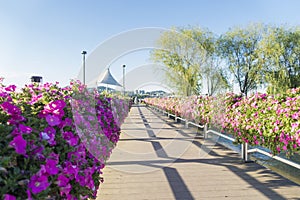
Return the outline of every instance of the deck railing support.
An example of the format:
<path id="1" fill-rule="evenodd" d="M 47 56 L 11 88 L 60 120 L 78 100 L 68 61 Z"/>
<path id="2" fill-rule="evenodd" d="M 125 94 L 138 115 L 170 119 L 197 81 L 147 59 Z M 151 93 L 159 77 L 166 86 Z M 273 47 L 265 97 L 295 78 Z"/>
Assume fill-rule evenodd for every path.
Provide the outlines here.
<path id="1" fill-rule="evenodd" d="M 185 121 L 185 128 L 187 128 L 188 130 L 188 125 L 189 123 L 187 119 Z"/>
<path id="2" fill-rule="evenodd" d="M 241 144 L 241 153 L 242 159 L 246 162 L 250 162 L 248 150 L 248 143 L 245 143 Z"/>
<path id="3" fill-rule="evenodd" d="M 208 138 L 207 129 L 208 126 L 207 123 L 204 125 L 204 139 L 207 139 Z"/>

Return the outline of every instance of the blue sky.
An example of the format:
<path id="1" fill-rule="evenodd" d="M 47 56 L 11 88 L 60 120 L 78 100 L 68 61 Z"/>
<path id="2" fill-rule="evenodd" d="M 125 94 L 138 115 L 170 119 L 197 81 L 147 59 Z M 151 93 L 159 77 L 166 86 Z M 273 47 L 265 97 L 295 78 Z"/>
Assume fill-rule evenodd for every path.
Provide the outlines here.
<path id="1" fill-rule="evenodd" d="M 153 0 L 149 1 L 139 0 L 89 0 L 85 1 L 81 0 L 76 1 L 66 0 L 15 0 L 5 1 L 0 0 L 0 76 L 5 77 L 4 84 L 14 84 L 21 86 L 29 82 L 29 78 L 33 75 L 40 75 L 44 77 L 44 82 L 60 82 L 62 86 L 67 85 L 71 78 L 76 78 L 82 65 L 81 50 L 91 52 L 100 44 L 108 38 L 121 32 L 137 28 L 154 27 L 169 28 L 173 26 L 198 26 L 207 28 L 216 33 L 220 34 L 235 26 L 244 26 L 252 22 L 259 22 L 277 24 L 299 25 L 300 21 L 300 1 L 294 0 L 247 0 L 173 0 Z M 134 55 L 130 55 L 126 58 L 120 59 L 116 64 L 120 65 L 125 62 L 129 66 L 148 61 L 140 61 L 134 60 Z M 121 72 L 115 72 L 118 79 Z"/>

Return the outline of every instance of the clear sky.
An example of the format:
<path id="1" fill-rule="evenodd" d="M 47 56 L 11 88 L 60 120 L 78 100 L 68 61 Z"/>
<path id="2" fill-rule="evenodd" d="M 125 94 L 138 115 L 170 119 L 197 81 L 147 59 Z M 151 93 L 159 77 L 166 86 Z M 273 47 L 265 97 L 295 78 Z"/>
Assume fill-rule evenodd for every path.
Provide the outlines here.
<path id="1" fill-rule="evenodd" d="M 108 38 L 121 32 L 137 28 L 154 27 L 169 28 L 173 26 L 182 26 L 195 25 L 207 28 L 218 34 L 226 32 L 230 27 L 239 26 L 244 26 L 252 22 L 259 22 L 277 24 L 300 25 L 300 0 L 194 0 L 85 0 L 4 0 L 0 0 L 0 76 L 5 77 L 4 84 L 14 84 L 21 86 L 29 82 L 29 78 L 33 75 L 40 75 L 44 77 L 44 82 L 60 82 L 62 86 L 67 85 L 71 78 L 76 78 L 82 65 L 82 59 L 81 50 L 91 52 L 100 44 Z M 126 61 L 126 65 L 130 65 L 134 57 L 129 55 Z M 125 61 L 121 59 L 120 64 Z"/>

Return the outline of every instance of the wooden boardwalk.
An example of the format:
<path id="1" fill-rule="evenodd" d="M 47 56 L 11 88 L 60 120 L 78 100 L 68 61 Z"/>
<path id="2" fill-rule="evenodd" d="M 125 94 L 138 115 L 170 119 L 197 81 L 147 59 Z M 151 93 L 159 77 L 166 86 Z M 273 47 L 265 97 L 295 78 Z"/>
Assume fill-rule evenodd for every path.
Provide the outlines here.
<path id="1" fill-rule="evenodd" d="M 276 200 L 285 199 L 300 199 L 300 186 L 265 168 L 255 163 L 243 163 L 238 154 L 214 142 L 217 138 L 210 140 L 205 140 L 198 134 L 196 128 L 185 129 L 183 125 L 167 118 L 143 106 L 132 108 L 128 118 L 122 126 L 122 131 L 121 138 L 110 159 L 104 171 L 104 181 L 99 190 L 97 200 L 122 200 L 165 199 L 180 199 L 184 200 L 197 199 L 235 199 L 240 200 L 249 199 L 272 199 Z"/>

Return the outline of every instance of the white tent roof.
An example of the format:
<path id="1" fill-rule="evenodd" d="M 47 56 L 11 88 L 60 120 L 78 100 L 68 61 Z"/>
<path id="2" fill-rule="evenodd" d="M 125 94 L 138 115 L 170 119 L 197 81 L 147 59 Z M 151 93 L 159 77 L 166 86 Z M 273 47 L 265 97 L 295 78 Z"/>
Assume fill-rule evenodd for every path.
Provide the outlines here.
<path id="1" fill-rule="evenodd" d="M 117 82 L 110 72 L 109 68 L 107 68 L 107 70 L 103 73 L 102 78 L 99 83 L 107 84 L 112 85 L 118 86 L 122 87 L 122 85 Z"/>

